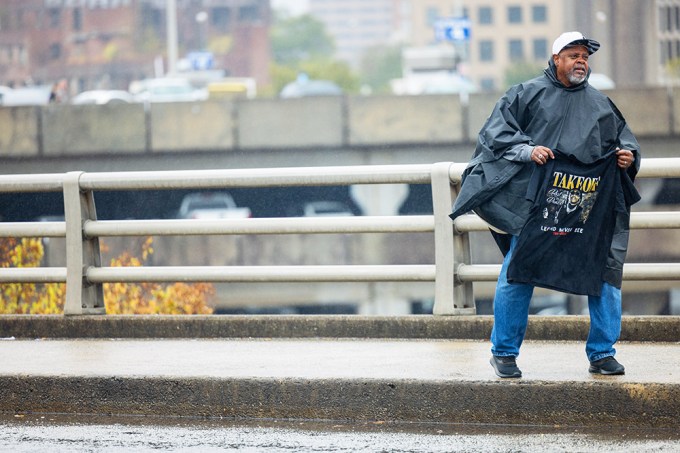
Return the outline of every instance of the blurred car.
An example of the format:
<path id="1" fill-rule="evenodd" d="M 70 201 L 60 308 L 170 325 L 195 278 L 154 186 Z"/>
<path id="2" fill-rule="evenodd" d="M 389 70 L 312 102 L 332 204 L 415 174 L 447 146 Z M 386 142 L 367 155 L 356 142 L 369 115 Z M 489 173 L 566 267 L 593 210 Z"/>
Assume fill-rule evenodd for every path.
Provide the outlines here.
<path id="1" fill-rule="evenodd" d="M 19 106 L 42 105 L 46 105 L 49 103 L 51 86 L 36 86 L 34 87 L 24 87 L 6 90 L 2 94 L 2 105 L 7 106 Z"/>
<path id="2" fill-rule="evenodd" d="M 7 86 L 0 86 L 0 106 L 2 103 L 3 98 L 5 94 L 6 93 L 12 91 L 12 88 Z"/>
<path id="3" fill-rule="evenodd" d="M 91 90 L 89 91 L 85 91 L 75 96 L 71 101 L 74 104 L 82 105 L 85 104 L 95 104 L 99 105 L 110 104 L 121 104 L 134 102 L 134 97 L 126 91 L 120 90 Z"/>
<path id="4" fill-rule="evenodd" d="M 611 90 L 617 88 L 614 82 L 611 78 L 606 75 L 602 73 L 591 73 L 588 79 L 588 84 L 600 90 Z"/>
<path id="5" fill-rule="evenodd" d="M 314 201 L 303 204 L 303 216 L 307 217 L 314 216 L 353 216 L 354 214 L 350 207 L 345 204 L 345 203 L 337 201 Z"/>
<path id="6" fill-rule="evenodd" d="M 139 102 L 149 102 L 153 103 L 166 102 L 190 102 L 206 100 L 208 96 L 207 90 L 194 88 L 188 80 L 180 78 L 156 78 L 133 82 L 130 87 L 130 91 L 133 95 L 134 99 Z"/>
<path id="7" fill-rule="evenodd" d="M 297 80 L 286 84 L 280 93 L 280 98 L 296 98 L 314 96 L 339 96 L 343 94 L 342 90 L 338 85 L 331 81 L 327 80 Z"/>
<path id="8" fill-rule="evenodd" d="M 214 219 L 237 218 L 248 218 L 252 216 L 251 210 L 247 207 L 238 207 L 230 194 L 226 192 L 196 192 L 185 195 L 182 201 L 178 212 L 177 217 L 181 219 Z"/>

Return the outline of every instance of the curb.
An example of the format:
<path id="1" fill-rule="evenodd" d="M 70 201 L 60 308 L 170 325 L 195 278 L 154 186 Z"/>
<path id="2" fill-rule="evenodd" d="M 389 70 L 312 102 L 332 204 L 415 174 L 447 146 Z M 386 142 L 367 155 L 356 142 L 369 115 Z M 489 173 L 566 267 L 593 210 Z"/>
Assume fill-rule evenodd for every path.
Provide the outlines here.
<path id="1" fill-rule="evenodd" d="M 493 316 L 443 316 L 419 315 L 387 317 L 383 316 L 336 315 L 327 316 L 319 315 L 298 316 L 264 315 L 249 316 L 241 315 L 120 315 L 78 316 L 43 315 L 0 315 L 0 338 L 189 338 L 392 338 L 415 339 L 489 339 L 493 321 Z M 680 316 L 623 316 L 620 341 L 676 342 L 680 340 Z M 568 341 L 582 341 L 587 338 L 590 319 L 586 316 L 530 316 L 526 337 L 531 340 Z"/>
<path id="2" fill-rule="evenodd" d="M 185 378 L 49 377 L 1 376 L 0 381 L 0 411 L 17 413 L 30 412 L 194 417 L 263 418 L 283 419 L 455 423 L 555 425 L 601 427 L 621 426 L 630 427 L 677 427 L 680 408 L 680 384 L 621 384 L 614 382 L 510 382 L 502 381 L 484 382 L 371 380 L 236 379 Z"/>

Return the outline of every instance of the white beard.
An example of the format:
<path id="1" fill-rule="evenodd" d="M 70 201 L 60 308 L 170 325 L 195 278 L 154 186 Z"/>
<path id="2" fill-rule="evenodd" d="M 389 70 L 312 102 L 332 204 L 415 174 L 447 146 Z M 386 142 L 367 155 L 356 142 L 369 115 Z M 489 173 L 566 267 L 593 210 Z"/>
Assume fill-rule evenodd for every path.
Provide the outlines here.
<path id="1" fill-rule="evenodd" d="M 567 77 L 569 81 L 572 85 L 576 85 L 581 83 L 585 80 L 586 76 L 586 73 L 582 76 L 576 76 L 573 71 L 567 74 Z"/>

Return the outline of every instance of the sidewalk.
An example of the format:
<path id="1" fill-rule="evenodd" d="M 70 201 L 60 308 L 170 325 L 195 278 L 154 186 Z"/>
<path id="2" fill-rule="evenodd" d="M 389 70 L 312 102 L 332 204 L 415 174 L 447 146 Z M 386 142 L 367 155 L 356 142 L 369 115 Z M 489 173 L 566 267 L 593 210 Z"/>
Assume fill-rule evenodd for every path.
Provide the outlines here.
<path id="1" fill-rule="evenodd" d="M 667 427 L 677 426 L 680 409 L 680 343 L 620 342 L 617 357 L 626 367 L 626 376 L 608 377 L 589 375 L 582 341 L 527 341 L 517 362 L 525 376 L 517 381 L 496 379 L 489 362 L 489 343 L 479 340 L 406 339 L 86 339 L 0 340 L 0 412 L 45 412 L 258 418 L 276 418 L 558 425 Z"/>

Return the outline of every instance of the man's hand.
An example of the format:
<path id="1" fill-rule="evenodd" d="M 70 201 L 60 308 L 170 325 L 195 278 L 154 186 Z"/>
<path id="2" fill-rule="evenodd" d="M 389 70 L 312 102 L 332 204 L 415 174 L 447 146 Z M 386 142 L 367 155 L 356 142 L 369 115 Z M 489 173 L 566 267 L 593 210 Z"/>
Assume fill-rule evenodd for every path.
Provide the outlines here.
<path id="1" fill-rule="evenodd" d="M 554 159 L 555 157 L 551 149 L 543 146 L 535 146 L 531 153 L 531 160 L 535 162 L 538 165 L 542 165 L 546 163 L 550 159 Z"/>
<path id="2" fill-rule="evenodd" d="M 632 165 L 635 160 L 634 155 L 632 151 L 618 148 L 616 153 L 617 157 L 617 165 L 621 168 L 626 169 Z"/>

